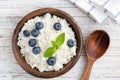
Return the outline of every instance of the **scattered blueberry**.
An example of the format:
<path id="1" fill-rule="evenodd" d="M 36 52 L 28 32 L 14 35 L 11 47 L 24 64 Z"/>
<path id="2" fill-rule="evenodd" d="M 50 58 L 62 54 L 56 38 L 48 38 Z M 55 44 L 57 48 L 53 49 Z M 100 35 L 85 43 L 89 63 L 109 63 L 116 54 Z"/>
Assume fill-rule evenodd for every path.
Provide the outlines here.
<path id="1" fill-rule="evenodd" d="M 33 51 L 34 54 L 39 54 L 41 50 L 40 47 L 34 47 L 32 51 Z"/>
<path id="2" fill-rule="evenodd" d="M 34 28 L 31 32 L 31 34 L 33 37 L 37 37 L 39 34 L 39 30 L 35 29 Z"/>
<path id="3" fill-rule="evenodd" d="M 23 33 L 25 37 L 31 36 L 30 35 L 29 31 L 25 30 L 24 29 Z"/>
<path id="4" fill-rule="evenodd" d="M 56 61 L 55 57 L 50 57 L 50 59 L 49 57 L 47 61 L 48 65 L 53 66 L 56 62 Z"/>
<path id="5" fill-rule="evenodd" d="M 28 43 L 30 45 L 28 46 L 34 47 L 36 44 L 36 40 L 34 39 L 30 39 Z"/>
<path id="6" fill-rule="evenodd" d="M 74 45 L 74 41 L 71 39 L 70 38 L 67 42 L 67 44 L 69 47 L 73 47 Z"/>
<path id="7" fill-rule="evenodd" d="M 57 23 L 54 24 L 54 29 L 56 30 L 60 30 L 61 28 L 61 24 L 57 22 Z"/>
<path id="8" fill-rule="evenodd" d="M 42 22 L 37 22 L 35 25 L 36 29 L 38 30 L 42 29 L 44 25 L 43 24 Z"/>

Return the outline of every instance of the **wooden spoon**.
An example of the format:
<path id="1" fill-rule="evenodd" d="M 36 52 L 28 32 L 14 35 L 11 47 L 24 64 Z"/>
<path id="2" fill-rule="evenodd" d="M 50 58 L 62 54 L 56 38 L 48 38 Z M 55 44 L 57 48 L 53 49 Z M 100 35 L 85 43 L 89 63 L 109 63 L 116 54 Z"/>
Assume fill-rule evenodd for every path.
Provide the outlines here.
<path id="1" fill-rule="evenodd" d="M 85 70 L 81 80 L 89 80 L 89 78 L 92 66 L 94 62 L 102 56 L 103 56 L 103 55 L 106 51 L 108 48 L 110 43 L 110 39 L 108 35 L 105 31 L 101 30 L 97 30 L 92 33 L 90 35 L 87 40 L 86 45 L 86 50 L 88 62 L 86 70 Z"/>

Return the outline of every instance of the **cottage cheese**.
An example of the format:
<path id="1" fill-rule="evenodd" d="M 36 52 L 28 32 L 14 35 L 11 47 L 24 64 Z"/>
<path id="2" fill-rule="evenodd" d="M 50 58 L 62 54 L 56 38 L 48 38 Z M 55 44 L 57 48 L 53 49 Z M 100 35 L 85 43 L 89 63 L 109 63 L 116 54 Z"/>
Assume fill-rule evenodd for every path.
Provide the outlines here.
<path id="1" fill-rule="evenodd" d="M 64 67 L 64 64 L 67 64 L 72 58 L 72 57 L 76 55 L 76 48 L 77 48 L 76 44 L 77 44 L 76 42 L 75 35 L 71 28 L 69 24 L 66 20 L 61 18 L 54 15 L 53 16 L 49 13 L 44 14 L 46 15 L 41 16 L 37 16 L 34 18 L 27 21 L 24 25 L 19 34 L 18 41 L 18 46 L 21 48 L 20 51 L 25 60 L 31 67 L 32 68 L 37 68 L 40 72 L 47 71 L 58 71 Z M 64 32 L 65 34 L 65 41 L 63 45 L 57 50 L 53 56 L 56 58 L 56 62 L 54 66 L 49 66 L 47 63 L 47 58 L 44 57 L 44 53 L 47 48 L 52 46 L 51 43 L 51 41 L 55 40 L 58 35 Z M 25 30 L 27 30 L 31 32 L 31 30 L 35 28 L 35 23 L 40 21 L 43 22 L 44 26 L 40 31 L 39 29 L 40 33 L 38 37 L 32 37 L 31 35 L 28 37 L 24 37 L 23 32 Z M 30 47 L 28 43 L 29 39 L 31 39 L 32 38 L 37 40 L 37 45 L 35 46 L 39 46 L 41 48 L 41 52 L 39 54 L 35 55 L 32 51 L 32 47 Z M 61 30 L 57 31 L 53 28 L 54 23 L 57 23 L 55 22 L 59 22 L 62 26 Z M 67 42 L 70 38 L 71 39 L 75 41 L 75 45 L 73 47 L 69 48 L 67 44 Z"/>

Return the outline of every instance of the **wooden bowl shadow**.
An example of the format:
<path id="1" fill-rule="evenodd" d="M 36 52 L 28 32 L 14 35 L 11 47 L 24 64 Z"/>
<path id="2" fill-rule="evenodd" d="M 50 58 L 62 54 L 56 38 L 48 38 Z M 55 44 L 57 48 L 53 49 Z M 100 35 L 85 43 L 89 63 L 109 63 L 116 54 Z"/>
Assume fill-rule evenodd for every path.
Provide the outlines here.
<path id="1" fill-rule="evenodd" d="M 12 39 L 12 47 L 14 55 L 20 66 L 27 72 L 32 75 L 43 78 L 51 78 L 59 76 L 65 73 L 71 69 L 75 64 L 78 60 L 80 56 L 82 49 L 82 34 L 80 28 L 75 21 L 70 15 L 65 12 L 58 9 L 52 8 L 41 8 L 43 9 L 39 9 L 32 12 L 28 14 L 24 17 L 22 19 L 17 25 L 14 31 Z M 27 20 L 34 18 L 36 16 L 41 16 L 45 14 L 46 13 L 51 13 L 52 15 L 56 15 L 62 18 L 65 18 L 68 22 L 68 24 L 69 22 L 72 29 L 75 33 L 75 35 L 77 42 L 77 47 L 76 54 L 77 52 L 76 56 L 73 57 L 70 62 L 63 66 L 65 67 L 60 70 L 56 72 L 57 71 L 54 71 L 40 72 L 35 68 L 32 69 L 28 64 L 27 64 L 25 60 L 22 56 L 20 52 L 20 48 L 17 44 L 18 40 L 18 35 L 25 22 L 27 22 Z"/>

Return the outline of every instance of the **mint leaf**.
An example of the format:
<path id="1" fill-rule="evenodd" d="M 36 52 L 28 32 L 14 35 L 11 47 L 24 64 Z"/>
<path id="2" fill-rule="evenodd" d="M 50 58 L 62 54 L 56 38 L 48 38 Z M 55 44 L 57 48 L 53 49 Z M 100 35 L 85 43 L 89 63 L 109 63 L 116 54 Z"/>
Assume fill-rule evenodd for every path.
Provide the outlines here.
<path id="1" fill-rule="evenodd" d="M 58 48 L 58 47 L 55 41 L 51 41 L 53 48 L 54 46 L 57 50 Z"/>
<path id="2" fill-rule="evenodd" d="M 50 47 L 45 51 L 44 56 L 45 57 L 52 57 L 52 56 L 56 51 L 57 49 L 54 47 Z"/>
<path id="3" fill-rule="evenodd" d="M 55 41 L 51 41 L 53 47 L 56 46 L 56 42 Z"/>
<path id="4" fill-rule="evenodd" d="M 56 41 L 51 41 L 52 45 L 52 47 L 50 47 L 45 51 L 44 56 L 45 57 L 52 57 L 53 55 L 64 42 L 65 40 L 65 33 L 63 33 L 59 35 L 56 39 Z"/>
<path id="5" fill-rule="evenodd" d="M 56 39 L 56 43 L 59 48 L 64 42 L 65 40 L 65 33 L 63 33 L 59 35 Z"/>

